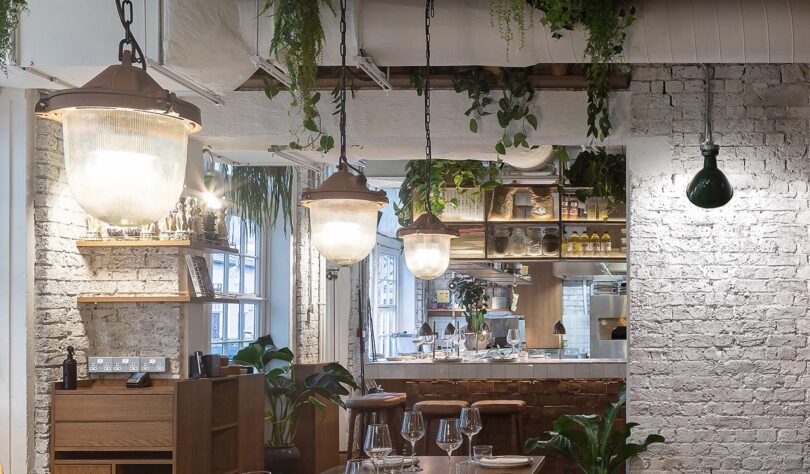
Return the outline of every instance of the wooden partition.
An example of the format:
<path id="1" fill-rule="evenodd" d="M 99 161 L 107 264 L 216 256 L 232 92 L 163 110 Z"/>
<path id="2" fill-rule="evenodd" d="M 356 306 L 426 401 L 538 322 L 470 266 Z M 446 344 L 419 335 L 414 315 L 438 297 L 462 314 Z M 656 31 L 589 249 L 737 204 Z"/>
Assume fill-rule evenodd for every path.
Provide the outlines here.
<path id="1" fill-rule="evenodd" d="M 53 474 L 160 474 L 237 473 L 263 469 L 264 413 L 263 375 L 259 374 L 188 380 L 155 379 L 151 388 L 126 389 L 124 379 L 112 379 L 81 381 L 78 390 L 64 390 L 61 383 L 54 384 L 52 410 L 51 457 Z"/>
<path id="2" fill-rule="evenodd" d="M 531 263 L 529 266 L 533 284 L 520 286 L 516 289 L 519 295 L 517 313 L 525 316 L 525 341 L 530 348 L 558 348 L 559 344 L 558 338 L 551 333 L 555 323 L 562 318 L 562 280 L 553 275 L 553 265 L 549 263 Z"/>
<path id="3" fill-rule="evenodd" d="M 298 471 L 302 474 L 317 474 L 339 464 L 339 410 L 337 406 L 319 397 L 326 406 L 323 411 L 309 405 L 303 407 L 299 413 L 297 430 L 294 441 L 302 456 L 301 464 Z M 294 366 L 296 380 L 303 384 L 305 378 L 311 374 L 321 372 L 326 364 L 319 363 L 317 364 L 298 364 Z"/>

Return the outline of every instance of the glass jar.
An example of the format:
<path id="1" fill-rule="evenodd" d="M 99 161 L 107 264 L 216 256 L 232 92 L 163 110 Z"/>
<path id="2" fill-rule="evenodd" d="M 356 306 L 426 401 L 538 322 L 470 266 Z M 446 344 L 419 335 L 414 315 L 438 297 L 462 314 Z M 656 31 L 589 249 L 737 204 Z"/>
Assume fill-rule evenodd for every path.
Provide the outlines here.
<path id="1" fill-rule="evenodd" d="M 542 249 L 543 255 L 548 256 L 558 256 L 560 249 L 560 237 L 558 229 L 554 228 L 548 228 L 544 230 L 542 241 Z"/>
<path id="2" fill-rule="evenodd" d="M 526 230 L 528 243 L 527 254 L 530 256 L 541 256 L 543 252 L 542 251 L 542 228 L 530 228 Z"/>
<path id="3" fill-rule="evenodd" d="M 512 229 L 511 235 L 509 239 L 509 254 L 512 256 L 525 256 L 527 252 L 528 242 L 526 235 L 525 229 L 521 227 L 517 227 Z"/>
<path id="4" fill-rule="evenodd" d="M 507 254 L 509 243 L 509 229 L 505 227 L 497 227 L 494 232 L 493 243 L 493 252 L 494 256 L 501 257 L 505 256 Z"/>

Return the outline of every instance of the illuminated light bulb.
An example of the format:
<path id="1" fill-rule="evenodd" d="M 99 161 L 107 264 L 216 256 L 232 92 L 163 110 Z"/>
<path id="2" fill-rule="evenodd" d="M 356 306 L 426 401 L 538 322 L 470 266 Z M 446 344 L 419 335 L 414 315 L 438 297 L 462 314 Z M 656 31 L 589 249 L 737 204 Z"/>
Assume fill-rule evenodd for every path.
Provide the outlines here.
<path id="1" fill-rule="evenodd" d="M 221 199 L 217 197 L 214 193 L 210 192 L 206 192 L 202 194 L 202 198 L 207 207 L 212 210 L 217 210 L 221 209 L 222 205 Z"/>
<path id="2" fill-rule="evenodd" d="M 379 206 L 376 202 L 346 199 L 332 199 L 330 200 L 314 201 L 309 204 L 312 241 L 317 250 L 328 260 L 340 265 L 350 265 L 363 259 L 372 251 L 376 243 L 377 214 Z"/>
<path id="3" fill-rule="evenodd" d="M 404 253 L 406 265 L 413 275 L 419 279 L 428 280 L 435 279 L 444 274 L 449 266 L 450 258 L 450 245 L 452 239 L 458 237 L 458 232 L 449 228 L 442 223 L 440 219 L 431 213 L 425 213 L 417 219 L 411 226 L 403 228 L 398 231 L 397 236 L 403 240 Z"/>

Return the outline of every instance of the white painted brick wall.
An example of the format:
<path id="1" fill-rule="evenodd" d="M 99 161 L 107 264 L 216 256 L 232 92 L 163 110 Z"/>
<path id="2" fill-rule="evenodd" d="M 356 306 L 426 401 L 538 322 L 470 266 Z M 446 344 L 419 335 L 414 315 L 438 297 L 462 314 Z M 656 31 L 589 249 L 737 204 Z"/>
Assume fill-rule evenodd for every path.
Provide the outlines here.
<path id="1" fill-rule="evenodd" d="M 168 376 L 178 377 L 181 373 L 181 357 L 186 309 L 180 304 L 77 304 L 78 293 L 178 292 L 186 275 L 185 264 L 175 249 L 103 249 L 79 252 L 74 241 L 85 233 L 84 222 L 85 214 L 72 198 L 65 177 L 60 126 L 50 121 L 37 119 L 34 164 L 35 285 L 34 304 L 34 384 L 35 454 L 28 472 L 40 474 L 49 472 L 49 456 L 51 383 L 61 380 L 61 364 L 69 345 L 76 347 L 80 378 L 87 378 L 86 356 L 91 354 L 104 355 L 158 355 L 169 357 Z"/>
<path id="2" fill-rule="evenodd" d="M 641 423 L 645 432 L 659 432 L 668 439 L 633 465 L 633 472 L 689 473 L 810 472 L 810 379 L 808 372 L 810 321 L 808 313 L 810 194 L 808 187 L 810 172 L 807 143 L 810 88 L 807 65 L 726 65 L 715 68 L 712 110 L 716 142 L 722 146 L 718 160 L 734 186 L 735 196 L 726 207 L 704 211 L 691 205 L 684 195 L 686 185 L 703 162 L 697 147 L 702 126 L 703 93 L 702 72 L 696 65 L 634 67 L 632 85 L 632 129 L 635 136 L 670 135 L 672 144 L 671 171 L 631 176 L 630 275 L 630 327 L 629 362 L 630 420 Z"/>
<path id="3" fill-rule="evenodd" d="M 310 226 L 308 210 L 300 204 L 300 200 L 296 200 L 297 223 L 294 230 L 295 254 L 295 352 L 298 363 L 316 363 L 320 361 L 320 319 L 325 316 L 325 288 L 323 284 L 326 269 L 322 258 L 311 242 L 309 230 Z M 303 169 L 299 168 L 296 177 L 300 189 L 311 187 L 315 187 L 319 184 L 314 173 Z"/>

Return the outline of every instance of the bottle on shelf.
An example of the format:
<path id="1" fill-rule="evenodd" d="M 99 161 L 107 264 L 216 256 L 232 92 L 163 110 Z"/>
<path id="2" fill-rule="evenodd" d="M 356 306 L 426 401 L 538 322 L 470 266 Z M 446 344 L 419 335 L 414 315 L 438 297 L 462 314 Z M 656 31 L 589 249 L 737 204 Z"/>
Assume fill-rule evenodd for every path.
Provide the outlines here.
<path id="1" fill-rule="evenodd" d="M 601 249 L 604 255 L 609 256 L 612 252 L 612 243 L 610 234 L 606 230 L 601 237 Z"/>
<path id="2" fill-rule="evenodd" d="M 563 253 L 569 253 L 573 250 L 570 246 L 569 248 L 570 241 L 568 232 L 564 232 L 562 238 L 562 249 Z"/>
<path id="3" fill-rule="evenodd" d="M 570 253 L 574 255 L 578 255 L 582 250 L 581 243 L 577 232 L 575 230 L 572 234 L 571 239 L 569 243 L 569 249 Z"/>
<path id="4" fill-rule="evenodd" d="M 591 255 L 602 255 L 603 251 L 599 234 L 594 230 L 592 233 L 590 238 L 591 242 Z"/>
<path id="5" fill-rule="evenodd" d="M 581 233 L 580 237 L 581 245 L 581 250 L 580 254 L 584 256 L 588 256 L 592 254 L 592 244 L 589 236 L 586 230 Z"/>

